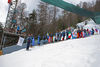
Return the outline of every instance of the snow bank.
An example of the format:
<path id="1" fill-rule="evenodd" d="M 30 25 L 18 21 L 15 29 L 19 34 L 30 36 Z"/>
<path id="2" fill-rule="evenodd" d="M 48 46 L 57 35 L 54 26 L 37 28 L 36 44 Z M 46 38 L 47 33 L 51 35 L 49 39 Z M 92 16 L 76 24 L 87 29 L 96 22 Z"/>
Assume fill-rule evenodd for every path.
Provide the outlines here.
<path id="1" fill-rule="evenodd" d="M 70 40 L 60 42 L 52 44 L 48 44 L 43 46 L 36 46 L 30 49 L 30 51 L 26 51 L 25 49 L 20 50 L 7 55 L 1 56 L 0 57 L 0 67 L 100 67 L 100 63 L 99 65 L 100 60 L 99 55 L 100 57 L 100 35 L 96 35 L 89 37 L 80 39 Z"/>

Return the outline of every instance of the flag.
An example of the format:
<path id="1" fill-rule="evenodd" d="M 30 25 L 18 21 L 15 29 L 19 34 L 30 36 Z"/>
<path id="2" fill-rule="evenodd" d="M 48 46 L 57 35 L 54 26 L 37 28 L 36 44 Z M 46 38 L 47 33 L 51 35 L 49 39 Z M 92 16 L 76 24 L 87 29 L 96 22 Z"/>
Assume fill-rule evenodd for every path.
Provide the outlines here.
<path id="1" fill-rule="evenodd" d="M 55 42 L 55 36 L 53 36 L 53 42 Z"/>
<path id="2" fill-rule="evenodd" d="M 73 31 L 72 34 L 72 39 L 74 39 L 75 35 Z"/>
<path id="3" fill-rule="evenodd" d="M 11 4 L 11 0 L 8 0 L 8 3 Z"/>
<path id="4" fill-rule="evenodd" d="M 83 30 L 83 39 L 85 36 L 85 34 Z"/>
<path id="5" fill-rule="evenodd" d="M 0 56 L 4 54 L 3 53 L 1 49 L 0 52 Z"/>
<path id="6" fill-rule="evenodd" d="M 35 44 L 35 41 L 33 36 L 32 42 L 32 46 L 36 45 Z"/>
<path id="7" fill-rule="evenodd" d="M 70 40 L 71 36 L 71 32 L 70 31 L 68 37 Z"/>
<path id="8" fill-rule="evenodd" d="M 77 38 L 79 38 L 79 31 L 77 34 Z"/>
<path id="9" fill-rule="evenodd" d="M 100 28 L 99 30 L 99 35 L 100 33 Z"/>
<path id="10" fill-rule="evenodd" d="M 40 36 L 38 36 L 38 45 L 40 45 Z"/>
<path id="11" fill-rule="evenodd" d="M 98 30 L 96 28 L 94 34 L 97 35 L 98 34 Z"/>
<path id="12" fill-rule="evenodd" d="M 22 46 L 24 41 L 24 38 L 20 37 L 19 38 L 17 45 L 20 46 Z"/>
<path id="13" fill-rule="evenodd" d="M 50 43 L 50 41 L 51 37 L 49 35 L 48 43 Z"/>
<path id="14" fill-rule="evenodd" d="M 66 34 L 64 39 L 65 41 L 67 37 Z"/>
<path id="15" fill-rule="evenodd" d="M 61 42 L 63 40 L 63 36 L 61 36 Z"/>
<path id="16" fill-rule="evenodd" d="M 81 32 L 81 36 L 83 39 L 83 32 Z"/>

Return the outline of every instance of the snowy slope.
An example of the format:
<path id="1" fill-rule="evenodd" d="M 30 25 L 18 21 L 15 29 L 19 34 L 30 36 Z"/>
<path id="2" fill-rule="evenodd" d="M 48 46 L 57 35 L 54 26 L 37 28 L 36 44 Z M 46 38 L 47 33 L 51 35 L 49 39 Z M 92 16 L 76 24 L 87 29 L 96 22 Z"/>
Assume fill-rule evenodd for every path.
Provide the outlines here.
<path id="1" fill-rule="evenodd" d="M 92 19 L 88 19 L 84 21 L 77 24 L 78 27 L 83 27 L 83 29 L 90 29 L 91 31 L 92 28 L 96 29 L 100 29 L 100 24 L 96 24 Z M 84 24 L 87 23 L 87 25 Z"/>
<path id="2" fill-rule="evenodd" d="M 70 40 L 60 42 L 52 44 L 48 44 L 43 46 L 36 46 L 32 48 L 31 49 L 30 51 L 26 51 L 25 49 L 20 50 L 16 52 L 14 52 L 10 54 L 2 56 L 0 56 L 0 67 L 100 67 L 99 61 L 100 63 L 100 35 L 96 35 L 89 37 L 80 39 Z"/>

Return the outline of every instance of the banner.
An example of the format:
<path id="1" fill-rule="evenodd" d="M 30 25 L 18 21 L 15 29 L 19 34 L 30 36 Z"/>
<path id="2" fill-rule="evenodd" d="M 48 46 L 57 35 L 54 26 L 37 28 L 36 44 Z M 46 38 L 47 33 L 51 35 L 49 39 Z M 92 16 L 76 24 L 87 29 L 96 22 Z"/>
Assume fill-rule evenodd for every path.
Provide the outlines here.
<path id="1" fill-rule="evenodd" d="M 19 38 L 17 45 L 20 46 L 22 46 L 24 41 L 24 38 L 20 37 Z"/>

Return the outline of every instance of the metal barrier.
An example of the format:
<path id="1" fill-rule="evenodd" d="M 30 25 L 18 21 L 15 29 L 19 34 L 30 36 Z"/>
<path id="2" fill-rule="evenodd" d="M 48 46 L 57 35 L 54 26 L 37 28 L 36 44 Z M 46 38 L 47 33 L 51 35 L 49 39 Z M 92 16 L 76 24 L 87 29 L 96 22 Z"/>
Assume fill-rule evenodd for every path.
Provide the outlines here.
<path id="1" fill-rule="evenodd" d="M 2 45 L 1 44 L 2 40 L 2 36 L 3 30 L 0 29 L 0 57 L 3 53 L 2 52 Z"/>
<path id="2" fill-rule="evenodd" d="M 15 45 L 8 47 L 6 47 L 2 49 L 3 55 L 12 53 L 13 52 L 23 49 L 25 49 L 27 44 L 28 43 L 25 43 L 21 46 Z M 48 43 L 48 40 L 41 40 L 40 44 L 41 46 Z M 37 43 L 37 41 L 36 39 L 34 47 L 35 46 L 39 45 Z"/>
<path id="3" fill-rule="evenodd" d="M 26 44 L 22 44 L 24 45 L 22 46 L 15 45 L 8 47 L 2 49 L 3 55 L 12 53 L 13 52 L 26 48 Z"/>
<path id="4" fill-rule="evenodd" d="M 5 32 L 6 31 L 0 30 L 0 55 L 11 52 L 11 50 L 10 49 L 12 49 L 12 51 L 14 51 L 13 48 L 10 48 L 10 45 L 11 47 L 14 47 L 15 45 L 18 42 L 18 40 L 20 36 L 22 37 L 24 37 L 23 35 L 20 34 L 16 34 L 16 33 L 9 33 L 9 32 Z M 17 48 L 16 50 L 18 50 L 18 48 L 20 49 L 19 47 L 16 47 Z M 7 48 L 8 48 L 8 51 Z M 9 48 L 8 47 L 9 47 Z M 10 49 L 9 49 L 10 48 Z M 14 49 L 15 49 L 15 48 Z"/>

